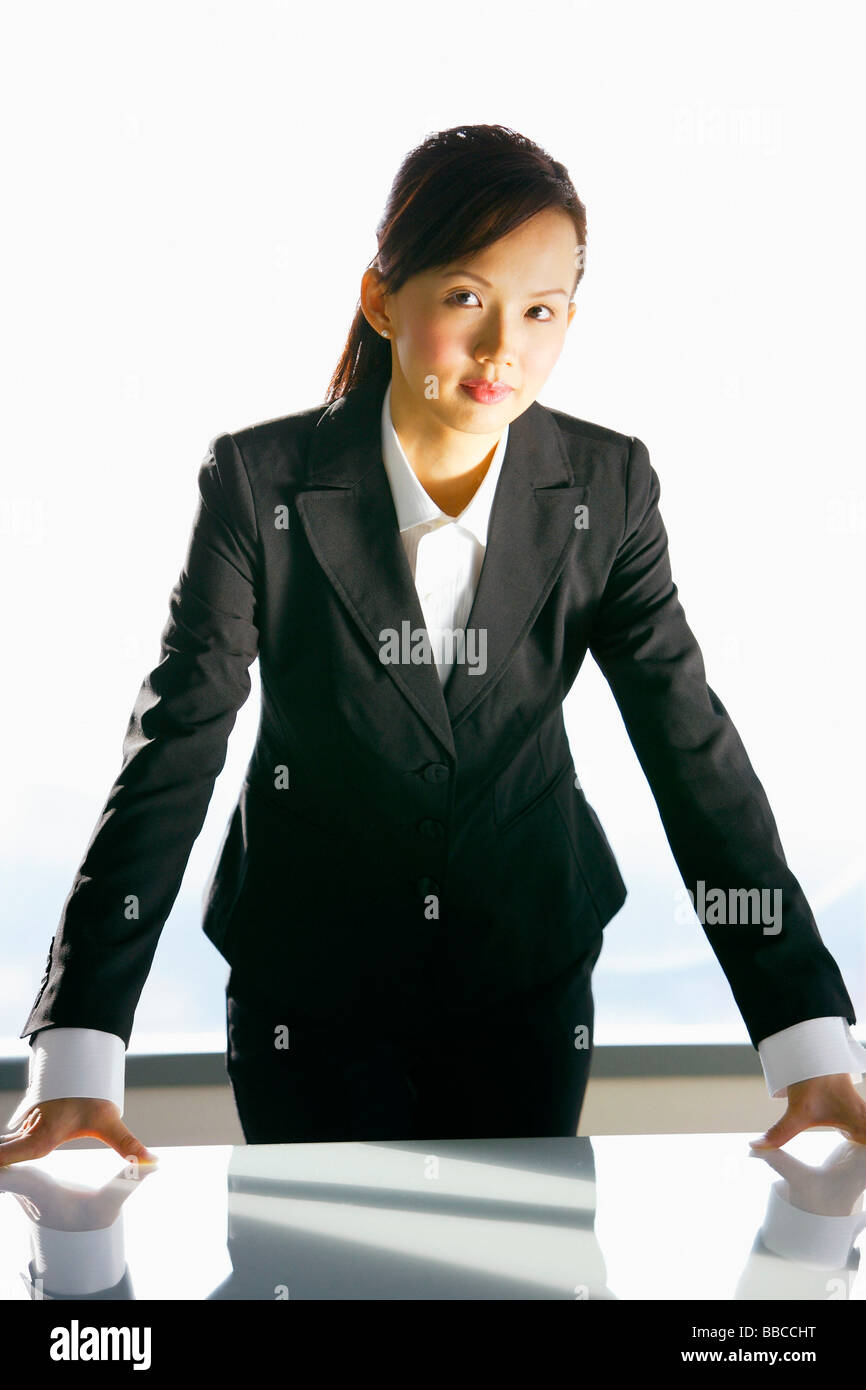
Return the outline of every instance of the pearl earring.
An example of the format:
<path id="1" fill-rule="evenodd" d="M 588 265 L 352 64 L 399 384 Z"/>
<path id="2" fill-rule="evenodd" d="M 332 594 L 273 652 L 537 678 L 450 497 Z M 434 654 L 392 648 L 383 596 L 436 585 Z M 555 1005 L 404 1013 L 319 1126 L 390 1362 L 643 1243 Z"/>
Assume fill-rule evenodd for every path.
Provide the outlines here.
<path id="1" fill-rule="evenodd" d="M 388 330 L 381 330 L 381 336 L 388 338 L 390 337 L 390 334 Z"/>

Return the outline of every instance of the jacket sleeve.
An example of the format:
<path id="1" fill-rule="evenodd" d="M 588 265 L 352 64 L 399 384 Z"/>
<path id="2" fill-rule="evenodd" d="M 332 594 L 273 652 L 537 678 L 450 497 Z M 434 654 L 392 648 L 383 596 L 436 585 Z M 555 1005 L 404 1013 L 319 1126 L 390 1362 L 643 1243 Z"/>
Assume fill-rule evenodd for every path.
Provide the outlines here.
<path id="1" fill-rule="evenodd" d="M 755 1049 L 761 1040 L 801 1021 L 835 1014 L 856 1022 L 853 1007 L 837 965 L 821 938 L 802 889 L 787 864 L 769 802 L 729 714 L 707 681 L 701 650 L 687 622 L 672 576 L 666 531 L 659 510 L 660 484 L 643 441 L 633 438 L 629 449 L 624 534 L 593 621 L 589 646 L 614 695 L 632 745 L 651 788 L 675 861 L 695 905 L 719 888 L 729 904 L 734 890 L 752 891 L 752 903 L 781 904 L 781 925 L 767 927 L 767 917 L 741 907 L 737 924 L 707 908 L 702 928 L 727 978 Z"/>
<path id="2" fill-rule="evenodd" d="M 231 434 L 214 437 L 198 472 L 198 500 L 184 565 L 171 594 L 158 663 L 143 681 L 128 722 L 122 748 L 122 765 L 96 824 L 62 910 L 37 998 L 20 1037 L 45 1027 L 74 1026 L 116 1033 L 128 1047 L 135 1011 L 163 927 L 177 895 L 193 843 L 202 827 L 216 778 L 224 765 L 229 734 L 251 687 L 249 668 L 258 653 L 256 600 L 260 547 L 253 497 L 243 460 Z"/>

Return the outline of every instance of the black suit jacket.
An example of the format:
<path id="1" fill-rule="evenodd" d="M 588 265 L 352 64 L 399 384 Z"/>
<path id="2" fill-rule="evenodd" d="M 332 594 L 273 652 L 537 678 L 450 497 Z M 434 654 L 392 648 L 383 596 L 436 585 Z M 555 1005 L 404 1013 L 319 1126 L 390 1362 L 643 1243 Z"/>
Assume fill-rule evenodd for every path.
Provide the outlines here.
<path id="1" fill-rule="evenodd" d="M 84 1026 L 115 1032 L 128 1044 L 137 1002 L 225 757 L 228 736 L 250 688 L 249 666 L 260 659 L 262 705 L 254 751 L 204 897 L 204 930 L 228 962 L 285 1006 L 286 1021 L 398 1016 L 435 978 L 457 1010 L 495 1004 L 554 976 L 587 950 L 625 900 L 626 889 L 602 826 L 577 783 L 562 716 L 563 702 L 589 650 L 611 686 L 686 886 L 782 888 L 784 926 L 776 937 L 756 925 L 704 927 L 755 1045 L 765 1036 L 814 1015 L 856 1017 L 845 986 L 783 852 L 770 806 L 729 715 L 706 681 L 703 661 L 672 580 L 657 477 L 642 441 L 534 403 L 511 425 L 469 628 L 487 630 L 487 670 L 456 664 L 443 691 L 434 664 L 383 664 L 383 630 L 424 627 L 380 450 L 382 382 L 355 389 L 340 401 L 214 437 L 199 471 L 200 497 L 184 567 L 172 593 L 159 662 L 143 681 L 126 732 L 121 766 L 66 900 L 36 1001 L 20 1037 L 47 1026 Z M 589 525 L 575 525 L 584 504 Z"/>

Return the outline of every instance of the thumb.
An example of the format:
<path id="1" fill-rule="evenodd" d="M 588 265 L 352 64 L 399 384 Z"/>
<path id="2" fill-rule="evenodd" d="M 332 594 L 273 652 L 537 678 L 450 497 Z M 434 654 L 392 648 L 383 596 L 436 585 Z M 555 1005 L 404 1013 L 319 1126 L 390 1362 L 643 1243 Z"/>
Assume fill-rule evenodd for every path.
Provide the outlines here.
<path id="1" fill-rule="evenodd" d="M 157 1161 L 157 1156 L 151 1153 L 132 1133 L 124 1124 L 119 1116 L 104 1124 L 100 1137 L 122 1157 L 128 1161 L 153 1163 Z"/>
<path id="2" fill-rule="evenodd" d="M 806 1126 L 798 1120 L 797 1116 L 789 1107 L 778 1121 L 768 1128 L 764 1135 L 757 1139 L 750 1140 L 750 1144 L 754 1149 L 777 1148 L 787 1142 L 803 1130 Z"/>

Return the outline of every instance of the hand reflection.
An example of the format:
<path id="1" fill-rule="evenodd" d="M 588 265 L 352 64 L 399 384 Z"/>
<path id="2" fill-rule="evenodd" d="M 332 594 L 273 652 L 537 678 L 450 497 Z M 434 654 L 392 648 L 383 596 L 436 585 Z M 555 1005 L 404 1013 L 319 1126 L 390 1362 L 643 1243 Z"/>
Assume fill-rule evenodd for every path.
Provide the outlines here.
<path id="1" fill-rule="evenodd" d="M 103 1229 L 113 1224 L 122 1206 L 141 1181 L 157 1170 L 152 1166 L 127 1164 L 98 1190 L 84 1189 L 60 1182 L 34 1167 L 16 1165 L 0 1169 L 0 1192 L 7 1191 L 13 1194 L 26 1214 L 33 1222 L 55 1230 L 86 1231 Z"/>
<path id="2" fill-rule="evenodd" d="M 781 1150 L 755 1152 L 754 1156 L 765 1160 L 785 1181 L 782 1194 L 789 1203 L 801 1210 L 827 1216 L 847 1216 L 853 1214 L 855 1205 L 866 1188 L 866 1146 L 846 1141 L 836 1148 L 819 1167 L 814 1167 Z"/>

